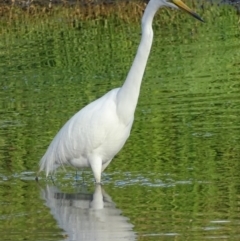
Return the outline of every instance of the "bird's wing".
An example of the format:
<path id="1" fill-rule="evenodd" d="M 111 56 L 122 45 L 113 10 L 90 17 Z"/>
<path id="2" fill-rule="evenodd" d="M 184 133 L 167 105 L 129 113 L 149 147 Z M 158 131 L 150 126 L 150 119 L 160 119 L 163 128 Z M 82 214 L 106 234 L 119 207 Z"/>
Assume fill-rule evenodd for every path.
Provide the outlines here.
<path id="1" fill-rule="evenodd" d="M 95 149 L 99 147 L 105 140 L 108 135 L 118 124 L 119 119 L 116 112 L 116 96 L 118 89 L 114 89 L 109 92 L 100 98 L 91 103 L 82 109 L 71 118 L 63 127 L 60 132 L 62 141 L 61 146 L 69 150 L 69 154 L 74 153 L 76 159 L 80 152 L 83 154 Z"/>

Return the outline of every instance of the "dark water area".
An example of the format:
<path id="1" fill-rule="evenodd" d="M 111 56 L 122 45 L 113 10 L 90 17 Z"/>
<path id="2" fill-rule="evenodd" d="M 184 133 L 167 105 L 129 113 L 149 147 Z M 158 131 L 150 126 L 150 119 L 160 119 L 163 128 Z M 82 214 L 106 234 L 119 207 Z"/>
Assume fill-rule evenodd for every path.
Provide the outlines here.
<path id="1" fill-rule="evenodd" d="M 74 169 L 59 170 L 51 181 L 41 174 L 39 182 L 34 182 L 39 161 L 54 136 L 67 120 L 84 106 L 114 88 L 121 86 L 128 72 L 140 41 L 140 24 L 115 17 L 83 21 L 79 21 L 77 27 L 71 25 L 67 19 L 58 15 L 43 21 L 15 22 L 7 27 L 5 21 L 0 21 L 0 205 L 0 240 L 37 240 L 41 241 L 60 240 L 186 240 L 196 241 L 211 240 L 240 240 L 240 234 L 240 69 L 239 18 L 234 7 L 227 5 L 209 5 L 207 9 L 199 9 L 198 13 L 205 19 L 205 25 L 183 13 L 174 13 L 170 10 L 161 10 L 154 20 L 154 42 L 144 77 L 131 136 L 124 147 L 103 174 L 103 186 L 95 186 L 92 171 L 87 169 L 76 174 Z"/>

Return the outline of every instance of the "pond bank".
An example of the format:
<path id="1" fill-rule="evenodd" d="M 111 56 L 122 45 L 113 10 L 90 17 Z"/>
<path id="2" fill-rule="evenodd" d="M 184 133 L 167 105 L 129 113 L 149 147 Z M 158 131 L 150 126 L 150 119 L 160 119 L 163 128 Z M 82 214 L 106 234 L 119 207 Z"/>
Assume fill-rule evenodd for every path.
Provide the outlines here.
<path id="1" fill-rule="evenodd" d="M 143 0 L 128 1 L 126 0 L 117 1 L 111 0 L 100 0 L 96 1 L 92 0 L 68 1 L 58 1 L 52 0 L 38 1 L 30 0 L 26 1 L 14 0 L 10 1 L 0 1 L 0 18 L 8 17 L 10 20 L 17 19 L 21 19 L 27 16 L 36 17 L 41 16 L 50 16 L 58 14 L 72 18 L 83 19 L 93 19 L 105 17 L 109 17 L 110 15 L 114 15 L 124 19 L 128 14 L 128 18 L 133 18 L 134 15 L 138 20 L 141 15 L 145 7 L 145 1 Z"/>
<path id="2" fill-rule="evenodd" d="M 58 17 L 62 21 L 64 18 L 67 22 L 71 22 L 94 19 L 95 20 L 105 19 L 111 17 L 117 18 L 129 22 L 138 22 L 146 6 L 147 0 L 75 0 L 0 0 L 0 20 L 7 24 L 16 21 L 20 21 L 28 19 L 46 20 L 49 17 Z M 240 9 L 240 1 L 231 0 L 215 1 L 192 1 L 188 0 L 187 4 L 197 10 L 198 14 L 205 15 L 211 14 L 211 9 L 216 9 L 214 6 L 218 5 L 220 7 L 227 4 L 236 8 L 239 15 Z M 167 21 L 175 19 L 175 16 L 179 16 L 178 11 L 171 11 L 169 15 L 169 9 L 164 9 Z M 162 18 L 161 21 L 165 22 Z"/>

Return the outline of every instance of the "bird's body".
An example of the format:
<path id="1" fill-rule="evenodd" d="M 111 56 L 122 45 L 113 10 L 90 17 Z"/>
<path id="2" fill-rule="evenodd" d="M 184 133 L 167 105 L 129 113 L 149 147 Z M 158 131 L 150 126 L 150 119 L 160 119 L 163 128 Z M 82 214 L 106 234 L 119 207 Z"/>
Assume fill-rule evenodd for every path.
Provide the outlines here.
<path id="1" fill-rule="evenodd" d="M 101 173 L 110 162 L 114 156 L 118 153 L 125 143 L 129 136 L 133 121 L 133 115 L 126 124 L 119 116 L 116 103 L 117 95 L 120 89 L 113 89 L 102 97 L 89 104 L 71 118 L 56 135 L 42 159 L 41 162 L 44 166 L 47 174 L 58 167 L 64 164 L 68 164 L 78 168 L 98 166 L 98 163 L 101 163 Z"/>
<path id="2" fill-rule="evenodd" d="M 62 128 L 52 141 L 47 151 L 40 161 L 40 171 L 45 170 L 47 175 L 52 172 L 58 167 L 62 165 L 68 164 L 78 168 L 91 167 L 97 184 L 101 182 L 101 173 L 109 164 L 113 158 L 121 149 L 129 137 L 134 118 L 134 114 L 138 100 L 142 79 L 145 69 L 152 44 L 153 37 L 152 22 L 154 16 L 157 10 L 162 6 L 176 7 L 179 6 L 200 20 L 200 17 L 193 12 L 179 0 L 165 1 L 167 0 L 150 0 L 147 6 L 142 19 L 142 38 L 134 61 L 126 79 L 122 87 L 110 91 L 100 98 L 89 104 L 82 109 L 71 118 Z"/>

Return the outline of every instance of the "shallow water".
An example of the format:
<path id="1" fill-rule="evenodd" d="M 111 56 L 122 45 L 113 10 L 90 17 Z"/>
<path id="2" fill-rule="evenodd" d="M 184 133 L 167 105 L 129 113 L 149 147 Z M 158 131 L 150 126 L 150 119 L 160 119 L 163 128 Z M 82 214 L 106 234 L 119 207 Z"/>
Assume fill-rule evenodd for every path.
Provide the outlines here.
<path id="1" fill-rule="evenodd" d="M 240 196 L 240 123 L 240 73 L 239 26 L 235 10 L 227 6 L 212 6 L 208 11 L 202 13 L 206 23 L 197 22 L 186 15 L 183 21 L 171 21 L 166 25 L 161 23 L 160 16 L 156 17 L 154 24 L 155 39 L 144 78 L 131 136 L 121 152 L 116 157 L 103 175 L 103 187 L 94 187 L 92 171 L 86 170 L 76 176 L 73 169 L 58 172 L 53 182 L 42 177 L 38 184 L 34 180 L 39 160 L 44 153 L 49 143 L 59 129 L 72 115 L 85 105 L 113 88 L 120 86 L 125 78 L 139 43 L 140 31 L 139 25 L 112 19 L 81 24 L 78 28 L 69 28 L 60 18 L 56 23 L 36 26 L 23 26 L 6 31 L 2 27 L 0 39 L 0 73 L 1 77 L 0 102 L 1 113 L 0 128 L 0 224 L 1 240 L 160 240 L 240 240 L 240 214 L 239 210 Z"/>

